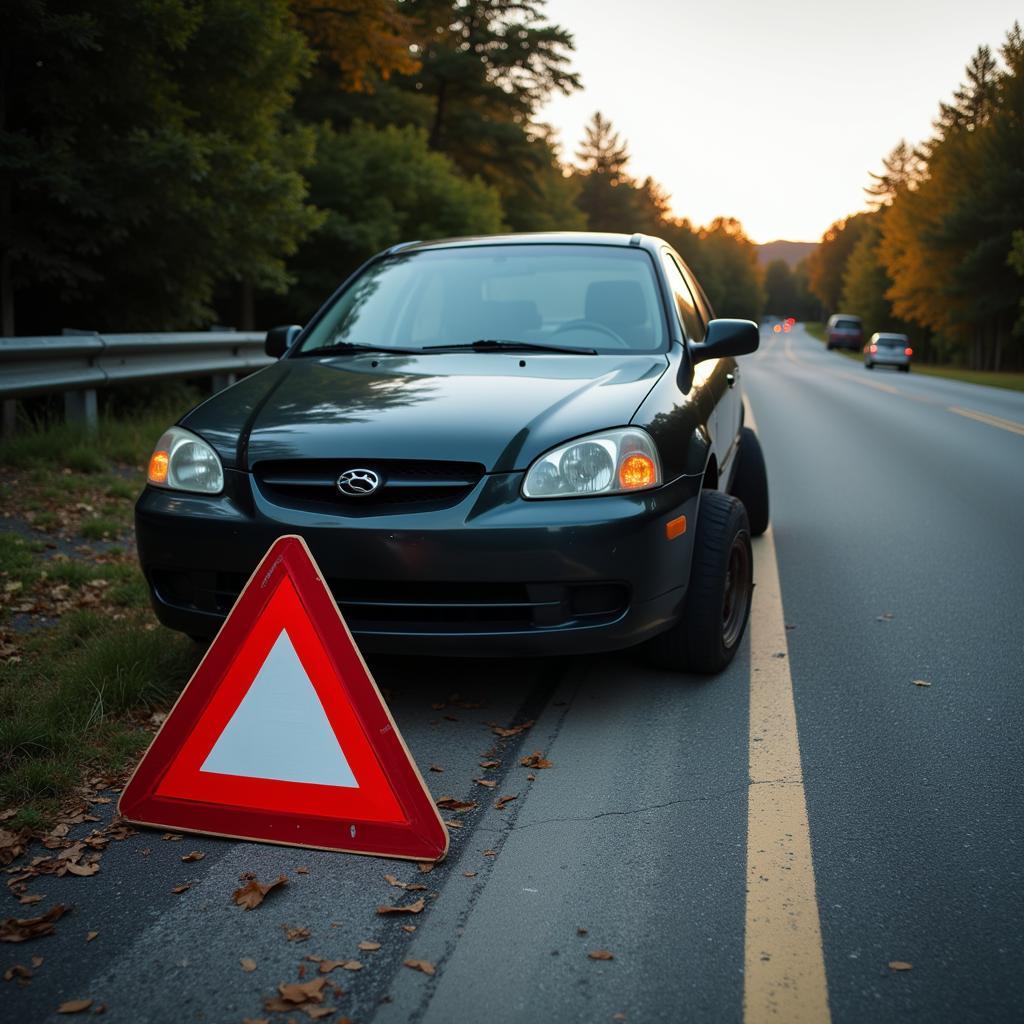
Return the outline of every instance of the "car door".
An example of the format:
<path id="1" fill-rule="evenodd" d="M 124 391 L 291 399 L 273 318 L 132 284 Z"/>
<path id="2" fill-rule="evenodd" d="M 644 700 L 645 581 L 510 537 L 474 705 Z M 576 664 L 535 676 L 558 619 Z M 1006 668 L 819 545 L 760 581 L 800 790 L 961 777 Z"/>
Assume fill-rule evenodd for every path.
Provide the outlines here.
<path id="1" fill-rule="evenodd" d="M 733 387 L 737 379 L 735 362 L 730 359 L 703 360 L 694 367 L 694 386 L 706 393 L 707 426 L 719 471 L 720 487 L 724 489 L 731 469 L 731 460 L 735 452 L 735 441 L 739 427 L 739 393 Z M 688 281 L 682 263 L 671 249 L 665 248 L 662 252 L 662 261 L 675 301 L 678 316 L 685 335 L 694 343 L 704 340 L 707 322 L 710 318 L 710 308 L 696 284 Z"/>

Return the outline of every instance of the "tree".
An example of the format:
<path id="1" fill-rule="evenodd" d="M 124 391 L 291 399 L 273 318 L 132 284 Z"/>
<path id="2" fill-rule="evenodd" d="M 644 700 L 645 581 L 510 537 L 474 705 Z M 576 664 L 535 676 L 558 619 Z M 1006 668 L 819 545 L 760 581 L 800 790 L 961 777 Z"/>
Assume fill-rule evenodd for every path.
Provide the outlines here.
<path id="1" fill-rule="evenodd" d="M 168 329 L 208 324 L 216 287 L 232 280 L 279 291 L 289 284 L 283 260 L 318 219 L 307 203 L 300 168 L 311 155 L 311 134 L 286 123 L 291 97 L 310 56 L 283 0 L 204 0 L 14 0 L 6 6 L 0 40 L 0 153 L 0 295 L 5 333 L 13 332 L 15 292 L 24 295 L 22 324 L 30 330 L 51 331 L 69 323 L 101 329 Z"/>
<path id="2" fill-rule="evenodd" d="M 878 257 L 878 248 L 881 230 L 878 215 L 866 221 L 866 227 L 847 260 L 844 270 L 840 305 L 844 311 L 857 315 L 862 319 L 865 337 L 876 332 L 894 329 L 892 305 L 886 295 L 893 284 Z"/>
<path id="3" fill-rule="evenodd" d="M 798 293 L 795 275 L 785 260 L 779 259 L 771 262 L 765 267 L 764 276 L 765 302 L 764 307 L 765 311 L 777 315 L 797 315 Z"/>
<path id="4" fill-rule="evenodd" d="M 625 167 L 630 159 L 626 142 L 620 139 L 619 133 L 614 131 L 612 123 L 602 115 L 600 111 L 596 111 L 589 122 L 584 128 L 584 138 L 576 154 L 581 173 L 602 176 L 609 184 L 616 185 L 623 181 L 631 181 L 625 174 Z"/>
<path id="5" fill-rule="evenodd" d="M 842 288 L 843 273 L 850 254 L 860 239 L 867 225 L 866 214 L 856 214 L 848 218 L 837 221 L 826 230 L 818 247 L 808 258 L 809 283 L 811 291 L 820 301 L 825 311 L 830 314 L 838 310 Z"/>
<path id="6" fill-rule="evenodd" d="M 902 138 L 883 161 L 884 170 L 882 174 L 869 173 L 874 182 L 865 188 L 869 204 L 874 208 L 891 205 L 897 195 L 918 185 L 924 176 L 926 165 L 924 156 Z"/>

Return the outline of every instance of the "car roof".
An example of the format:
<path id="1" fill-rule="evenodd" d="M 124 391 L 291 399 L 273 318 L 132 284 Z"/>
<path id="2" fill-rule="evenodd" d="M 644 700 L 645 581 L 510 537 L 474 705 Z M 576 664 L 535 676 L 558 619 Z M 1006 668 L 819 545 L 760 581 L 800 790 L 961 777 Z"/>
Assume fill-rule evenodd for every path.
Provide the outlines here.
<path id="1" fill-rule="evenodd" d="M 902 333 L 888 332 L 879 332 L 872 336 L 878 339 L 907 340 L 907 335 Z"/>
<path id="2" fill-rule="evenodd" d="M 387 250 L 387 254 L 449 248 L 487 246 L 553 244 L 598 245 L 603 246 L 643 248 L 649 251 L 667 243 L 660 239 L 639 233 L 634 234 L 595 232 L 564 231 L 560 232 L 512 233 L 498 235 L 470 236 L 400 243 Z"/>

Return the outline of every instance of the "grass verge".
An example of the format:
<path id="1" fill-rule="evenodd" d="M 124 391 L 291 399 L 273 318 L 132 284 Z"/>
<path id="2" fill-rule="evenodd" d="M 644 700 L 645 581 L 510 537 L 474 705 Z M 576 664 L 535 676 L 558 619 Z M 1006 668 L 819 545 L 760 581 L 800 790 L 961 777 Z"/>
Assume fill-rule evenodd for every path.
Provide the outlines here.
<path id="1" fill-rule="evenodd" d="M 135 558 L 131 532 L 134 501 L 143 486 L 145 465 L 156 439 L 190 402 L 137 409 L 103 418 L 95 435 L 63 423 L 32 423 L 0 442 L 0 486 L 4 495 L 2 514 L 12 520 L 12 529 L 0 533 L 0 809 L 17 809 L 3 827 L 39 829 L 53 822 L 94 778 L 118 779 L 131 768 L 155 730 L 154 714 L 168 708 L 194 669 L 202 652 L 194 643 L 159 626 L 149 608 L 147 588 Z"/>

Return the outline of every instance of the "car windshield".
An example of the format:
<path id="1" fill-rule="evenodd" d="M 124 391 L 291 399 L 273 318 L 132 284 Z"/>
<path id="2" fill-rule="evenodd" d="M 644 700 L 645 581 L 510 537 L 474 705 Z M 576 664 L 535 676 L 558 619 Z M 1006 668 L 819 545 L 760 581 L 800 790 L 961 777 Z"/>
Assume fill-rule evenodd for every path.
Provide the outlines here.
<path id="1" fill-rule="evenodd" d="M 836 322 L 834 329 L 844 331 L 860 330 L 860 323 L 852 320 L 842 320 Z"/>
<path id="2" fill-rule="evenodd" d="M 373 264 L 351 284 L 312 329 L 298 351 L 308 355 L 333 346 L 368 346 L 420 350 L 435 346 L 471 346 L 482 341 L 518 342 L 583 352 L 653 351 L 664 348 L 666 334 L 651 258 L 637 247 L 561 244 L 465 246 L 400 253 Z M 478 351 L 500 351 L 500 346 L 477 346 Z"/>
<path id="3" fill-rule="evenodd" d="M 891 348 L 903 348 L 907 343 L 906 338 L 897 336 L 885 336 L 878 339 L 878 344 Z"/>

